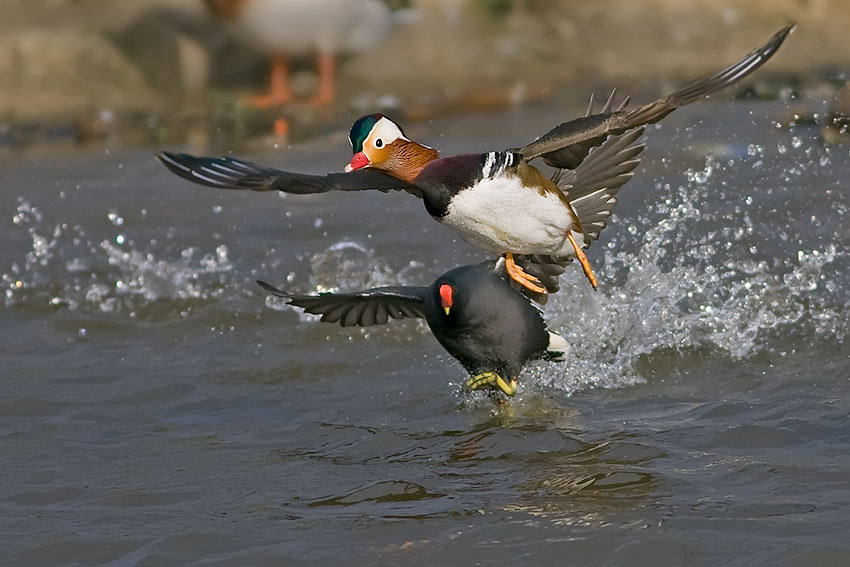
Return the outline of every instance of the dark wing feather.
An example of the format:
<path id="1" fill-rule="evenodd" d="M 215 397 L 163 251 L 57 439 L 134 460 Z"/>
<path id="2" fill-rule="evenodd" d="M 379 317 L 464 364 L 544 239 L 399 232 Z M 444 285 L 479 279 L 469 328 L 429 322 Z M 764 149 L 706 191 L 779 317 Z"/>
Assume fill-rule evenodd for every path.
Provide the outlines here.
<path id="1" fill-rule="evenodd" d="M 407 318 L 424 318 L 424 300 L 428 287 L 384 287 L 349 293 L 327 293 L 316 295 L 298 295 L 281 290 L 263 281 L 256 281 L 262 288 L 273 295 L 287 299 L 290 304 L 303 308 L 305 312 L 321 316 L 321 322 L 338 323 L 343 327 L 352 326 L 367 326 L 385 324 L 392 318 L 398 319 Z"/>
<path id="2" fill-rule="evenodd" d="M 590 149 L 599 145 L 610 135 L 623 133 L 627 130 L 659 121 L 674 110 L 725 88 L 747 76 L 764 64 L 779 48 L 787 36 L 797 25 L 793 24 L 778 31 L 762 46 L 756 49 L 739 61 L 676 92 L 645 105 L 628 110 L 624 108 L 611 112 L 605 112 L 583 117 L 561 124 L 531 143 L 517 150 L 527 161 L 541 156 L 552 167 L 575 169 L 587 155 Z"/>
<path id="3" fill-rule="evenodd" d="M 543 157 L 546 163 L 555 167 L 568 167 L 560 164 L 576 164 L 568 169 L 576 168 L 587 156 L 590 149 L 599 146 L 605 141 L 607 134 L 596 136 L 582 142 L 569 145 L 563 148 L 548 153 Z M 618 89 L 614 88 L 598 113 L 593 112 L 594 96 L 591 94 L 584 122 L 581 118 L 570 122 L 580 128 L 593 127 L 597 124 L 602 123 L 612 112 L 614 98 Z M 631 100 L 628 95 L 613 111 L 618 112 L 624 110 Z"/>
<path id="4" fill-rule="evenodd" d="M 617 202 L 615 195 L 622 186 L 632 178 L 635 169 L 640 163 L 638 156 L 646 146 L 637 142 L 644 132 L 644 128 L 638 128 L 621 135 L 610 137 L 602 146 L 591 151 L 588 156 L 575 170 L 563 169 L 556 170 L 552 179 L 563 191 L 567 196 L 582 225 L 585 235 L 592 240 L 598 239 L 600 231 L 606 226 L 606 221 Z"/>
<path id="5" fill-rule="evenodd" d="M 156 158 L 173 173 L 185 179 L 203 185 L 224 189 L 237 189 L 259 191 L 278 191 L 295 194 L 311 194 L 332 191 L 348 191 L 375 190 L 386 192 L 393 190 L 403 190 L 422 198 L 422 192 L 414 186 L 391 176 L 372 169 L 362 169 L 347 173 L 333 173 L 325 175 L 314 175 L 283 171 L 228 157 L 198 157 L 181 153 L 161 152 Z"/>

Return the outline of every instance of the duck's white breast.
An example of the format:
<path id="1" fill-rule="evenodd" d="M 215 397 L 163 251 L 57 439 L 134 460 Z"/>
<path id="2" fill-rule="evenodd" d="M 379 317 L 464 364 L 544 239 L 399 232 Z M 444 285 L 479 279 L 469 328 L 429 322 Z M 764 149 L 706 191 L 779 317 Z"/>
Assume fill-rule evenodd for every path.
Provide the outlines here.
<path id="1" fill-rule="evenodd" d="M 566 230 L 575 228 L 569 211 L 557 195 L 549 193 L 542 194 L 537 190 L 523 186 L 517 176 L 498 176 L 483 180 L 473 187 L 463 190 L 456 194 L 449 204 L 446 215 L 439 220 L 460 234 L 467 242 L 488 250 L 499 253 L 507 251 L 524 254 L 551 254 L 557 256 L 571 256 L 573 252 L 566 235 Z"/>

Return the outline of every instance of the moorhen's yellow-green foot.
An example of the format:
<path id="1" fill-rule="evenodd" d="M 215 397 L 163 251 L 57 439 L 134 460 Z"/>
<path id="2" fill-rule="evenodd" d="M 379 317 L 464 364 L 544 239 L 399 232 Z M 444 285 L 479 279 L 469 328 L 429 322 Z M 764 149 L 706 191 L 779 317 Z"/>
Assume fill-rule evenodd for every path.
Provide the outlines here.
<path id="1" fill-rule="evenodd" d="M 501 377 L 517 377 L 530 360 L 560 360 L 569 350 L 569 344 L 559 335 L 549 332 L 540 310 L 532 304 L 525 290 L 515 288 L 508 278 L 502 260 L 493 260 L 485 263 L 460 267 L 447 272 L 425 287 L 398 286 L 377 288 L 349 293 L 326 293 L 313 296 L 292 294 L 262 282 L 258 282 L 270 294 L 284 298 L 309 313 L 320 315 L 322 321 L 348 326 L 366 326 L 386 323 L 392 318 L 425 318 L 433 334 L 443 347 L 463 365 L 470 377 L 466 383 L 467 390 L 485 389 L 496 398 L 515 395 L 518 381 Z M 541 275 L 549 293 L 557 289 L 557 276 Z M 525 267 L 532 265 L 525 256 L 516 259 Z"/>
<path id="2" fill-rule="evenodd" d="M 506 396 L 511 397 L 515 395 L 518 388 L 518 384 L 516 380 L 511 380 L 508 384 L 498 373 L 491 371 L 487 371 L 475 375 L 469 378 L 465 385 L 466 389 L 471 390 L 478 390 L 488 388 L 497 388 L 503 392 Z"/>

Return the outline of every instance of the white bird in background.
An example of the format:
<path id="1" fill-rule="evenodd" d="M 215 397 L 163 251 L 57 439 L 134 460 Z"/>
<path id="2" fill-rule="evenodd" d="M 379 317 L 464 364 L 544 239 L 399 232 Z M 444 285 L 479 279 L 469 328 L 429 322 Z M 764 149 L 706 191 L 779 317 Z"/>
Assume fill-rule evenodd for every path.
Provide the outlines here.
<path id="1" fill-rule="evenodd" d="M 270 92 L 249 98 L 250 103 L 260 109 L 290 103 L 293 98 L 289 85 L 289 57 L 316 54 L 319 83 L 317 93 L 309 102 L 316 107 L 333 102 L 335 91 L 336 56 L 340 54 L 365 51 L 376 47 L 389 33 L 394 22 L 389 6 L 380 0 L 204 0 L 211 11 L 228 24 L 245 42 L 271 57 Z"/>

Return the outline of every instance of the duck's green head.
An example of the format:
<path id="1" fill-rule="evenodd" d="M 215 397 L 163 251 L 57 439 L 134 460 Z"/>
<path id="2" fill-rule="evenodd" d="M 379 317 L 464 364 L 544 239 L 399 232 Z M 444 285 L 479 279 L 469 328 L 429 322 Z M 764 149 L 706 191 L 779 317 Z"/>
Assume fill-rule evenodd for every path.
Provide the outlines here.
<path id="1" fill-rule="evenodd" d="M 353 124 L 349 134 L 349 141 L 352 147 L 354 153 L 363 151 L 363 145 L 369 135 L 375 126 L 380 120 L 385 118 L 381 113 L 367 115 L 360 118 Z"/>
<path id="2" fill-rule="evenodd" d="M 369 166 L 381 169 L 390 161 L 397 146 L 410 142 L 398 125 L 384 115 L 377 113 L 361 117 L 355 122 L 349 133 L 349 140 L 354 154 L 350 162 L 345 168 L 346 172 Z"/>
<path id="3" fill-rule="evenodd" d="M 384 115 L 377 113 L 361 117 L 355 122 L 350 130 L 349 137 L 353 152 L 353 156 L 345 168 L 346 173 L 366 167 L 378 169 L 404 180 L 413 179 L 427 162 L 438 157 L 437 151 L 412 141 L 406 137 L 402 129 L 395 123 Z"/>

